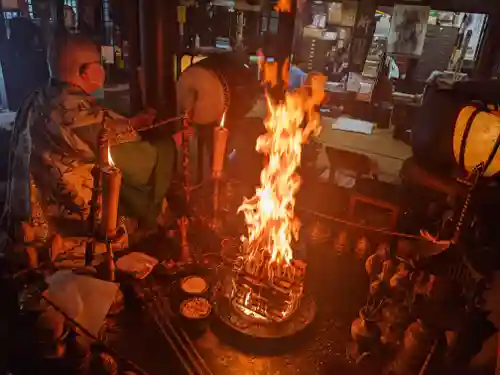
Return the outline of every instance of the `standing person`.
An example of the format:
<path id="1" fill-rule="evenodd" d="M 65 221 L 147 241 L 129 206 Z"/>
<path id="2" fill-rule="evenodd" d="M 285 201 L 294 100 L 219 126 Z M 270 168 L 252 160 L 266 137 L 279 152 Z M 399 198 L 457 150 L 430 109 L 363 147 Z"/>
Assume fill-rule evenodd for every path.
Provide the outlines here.
<path id="1" fill-rule="evenodd" d="M 7 96 L 8 106 L 11 111 L 17 111 L 26 97 L 35 90 L 46 85 L 49 77 L 49 71 L 46 59 L 46 52 L 42 42 L 41 30 L 29 18 L 18 17 L 10 20 L 10 37 L 6 43 L 0 48 L 0 57 Z"/>
<path id="2" fill-rule="evenodd" d="M 98 161 L 100 132 L 105 126 L 110 132 L 110 152 L 115 163 L 122 171 L 123 177 L 119 211 L 123 215 L 137 219 L 139 226 L 147 230 L 155 229 L 161 222 L 161 207 L 173 174 L 175 150 L 175 142 L 180 143 L 183 134 L 177 133 L 171 138 L 143 141 L 135 129 L 152 123 L 155 114 L 146 112 L 131 118 L 125 118 L 97 104 L 94 93 L 100 91 L 104 85 L 105 75 L 99 50 L 91 41 L 81 37 L 69 35 L 58 41 L 51 50 L 51 72 L 54 79 L 48 88 L 31 96 L 25 103 L 18 114 L 13 133 L 18 134 L 29 126 L 32 144 L 27 164 L 43 200 L 54 202 L 69 215 L 85 218 L 90 210 L 93 182 L 91 170 Z M 14 198 L 8 193 L 7 204 L 11 204 Z M 20 155 L 14 155 L 14 161 Z"/>

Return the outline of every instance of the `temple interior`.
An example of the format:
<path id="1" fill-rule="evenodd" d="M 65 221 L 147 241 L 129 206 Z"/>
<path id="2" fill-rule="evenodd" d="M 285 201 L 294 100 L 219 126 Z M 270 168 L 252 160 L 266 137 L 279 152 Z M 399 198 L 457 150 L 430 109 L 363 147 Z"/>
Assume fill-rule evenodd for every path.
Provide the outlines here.
<path id="1" fill-rule="evenodd" d="M 500 4 L 493 1 L 451 0 L 168 0 L 0 0 L 0 333 L 5 343 L 0 359 L 0 374 L 173 375 L 500 375 L 500 229 L 497 218 L 500 207 Z"/>

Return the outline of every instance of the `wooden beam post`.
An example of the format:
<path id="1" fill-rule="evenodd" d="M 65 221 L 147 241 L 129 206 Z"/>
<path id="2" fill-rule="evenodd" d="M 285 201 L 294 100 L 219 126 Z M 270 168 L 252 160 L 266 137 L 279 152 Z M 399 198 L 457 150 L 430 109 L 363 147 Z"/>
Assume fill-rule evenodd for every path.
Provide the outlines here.
<path id="1" fill-rule="evenodd" d="M 157 111 L 159 119 L 165 119 L 176 115 L 177 108 L 176 104 L 175 59 L 178 48 L 177 4 L 176 0 L 139 0 L 140 30 L 141 65 L 144 76 L 144 97 L 146 106 L 153 108 Z M 158 128 L 151 130 L 147 136 L 157 136 L 171 130 Z"/>
<path id="2" fill-rule="evenodd" d="M 493 14 L 489 15 L 484 35 L 484 41 L 482 46 L 480 52 L 474 75 L 478 79 L 490 79 L 493 73 L 493 70 L 500 60 L 500 10 Z"/>

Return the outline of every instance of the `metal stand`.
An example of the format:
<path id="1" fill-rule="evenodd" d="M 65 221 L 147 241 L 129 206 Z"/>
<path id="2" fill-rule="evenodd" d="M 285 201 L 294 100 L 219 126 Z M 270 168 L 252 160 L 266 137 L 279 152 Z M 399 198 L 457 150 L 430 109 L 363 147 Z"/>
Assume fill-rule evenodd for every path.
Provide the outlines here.
<path id="1" fill-rule="evenodd" d="M 107 134 L 107 130 L 103 127 L 99 137 L 99 149 L 98 162 L 92 170 L 93 184 L 93 190 L 90 205 L 90 212 L 87 220 L 88 224 L 89 236 L 85 251 L 85 266 L 89 267 L 92 265 L 96 243 L 99 233 L 98 234 L 101 219 L 102 207 L 102 180 L 101 167 L 107 159 L 107 147 L 108 143 Z"/>
<path id="2" fill-rule="evenodd" d="M 212 215 L 212 219 L 210 225 L 215 232 L 219 232 L 222 228 L 222 224 L 220 216 L 219 200 L 220 196 L 220 192 L 221 178 L 219 177 L 214 177 L 213 181 L 212 202 L 213 210 Z"/>
<path id="3" fill-rule="evenodd" d="M 189 140 L 186 135 L 186 132 L 189 126 L 187 116 L 185 116 L 183 120 L 183 130 L 184 130 L 182 146 L 183 156 L 183 164 L 184 180 L 184 189 L 186 204 L 186 211 L 188 206 L 190 202 L 191 182 L 189 154 L 190 153 Z M 191 253 L 188 238 L 189 219 L 187 213 L 185 212 L 183 217 L 179 220 L 179 224 L 181 239 L 181 260 L 184 262 L 189 262 L 191 259 Z"/>
<path id="4" fill-rule="evenodd" d="M 112 247 L 112 240 L 110 239 L 106 236 L 106 257 L 108 272 L 108 280 L 111 281 L 115 281 L 115 273 L 116 267 L 114 259 L 114 253 Z"/>

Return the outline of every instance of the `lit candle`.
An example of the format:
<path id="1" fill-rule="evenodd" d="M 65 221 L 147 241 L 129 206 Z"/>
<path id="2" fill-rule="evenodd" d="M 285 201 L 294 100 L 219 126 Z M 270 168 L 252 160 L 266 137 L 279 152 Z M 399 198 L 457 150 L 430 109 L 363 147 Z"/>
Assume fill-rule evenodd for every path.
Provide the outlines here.
<path id="1" fill-rule="evenodd" d="M 214 128 L 214 146 L 213 163 L 212 170 L 214 178 L 220 178 L 222 174 L 224 163 L 228 134 L 228 130 L 225 126 L 225 119 L 226 113 L 224 113 L 220 122 L 219 126 Z"/>
<path id="2" fill-rule="evenodd" d="M 105 234 L 109 239 L 113 239 L 116 235 L 118 212 L 118 207 L 122 177 L 119 169 L 115 165 L 112 159 L 110 151 L 108 146 L 108 165 L 106 165 L 101 168 L 102 176 L 103 201 L 102 220 L 102 234 Z"/>

